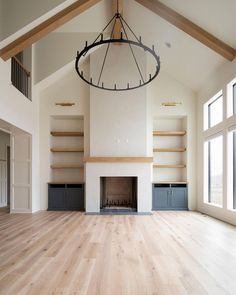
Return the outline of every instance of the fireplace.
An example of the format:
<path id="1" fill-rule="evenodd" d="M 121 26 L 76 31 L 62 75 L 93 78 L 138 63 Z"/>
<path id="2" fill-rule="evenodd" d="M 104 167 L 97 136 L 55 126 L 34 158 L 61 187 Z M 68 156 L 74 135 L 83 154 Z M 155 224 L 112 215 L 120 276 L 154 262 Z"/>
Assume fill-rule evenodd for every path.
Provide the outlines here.
<path id="1" fill-rule="evenodd" d="M 137 211 L 137 177 L 100 177 L 100 210 L 103 211 Z"/>

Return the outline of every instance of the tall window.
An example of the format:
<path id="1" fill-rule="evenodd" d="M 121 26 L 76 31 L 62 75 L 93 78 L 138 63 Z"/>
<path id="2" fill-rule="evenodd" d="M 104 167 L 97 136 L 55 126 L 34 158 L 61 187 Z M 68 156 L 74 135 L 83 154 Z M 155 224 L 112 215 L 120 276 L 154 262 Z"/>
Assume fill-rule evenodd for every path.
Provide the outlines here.
<path id="1" fill-rule="evenodd" d="M 236 131 L 234 131 L 233 134 L 233 209 L 236 209 Z"/>
<path id="2" fill-rule="evenodd" d="M 233 113 L 236 114 L 236 83 L 234 84 L 233 85 Z"/>
<path id="3" fill-rule="evenodd" d="M 228 117 L 233 116 L 231 115 L 236 114 L 236 79 L 235 77 L 227 86 L 227 107 L 228 105 L 227 111 Z"/>
<path id="4" fill-rule="evenodd" d="M 208 105 L 208 128 L 210 128 L 216 125 L 222 121 L 223 117 L 223 98 L 222 94 L 218 97 L 212 102 Z"/>
<path id="5" fill-rule="evenodd" d="M 207 147 L 206 151 L 207 153 L 206 157 L 207 161 L 207 176 L 208 198 L 208 202 L 217 205 L 222 206 L 223 202 L 223 136 L 219 136 L 217 137 L 212 139 L 207 142 Z"/>
<path id="6" fill-rule="evenodd" d="M 206 130 L 214 126 L 223 121 L 223 94 L 222 90 L 218 93 L 207 102 L 204 106 L 204 130 Z"/>
<path id="7" fill-rule="evenodd" d="M 235 127 L 233 127 L 234 129 L 230 131 L 229 130 L 228 137 L 228 182 L 228 208 L 231 209 L 236 209 L 236 131 Z"/>

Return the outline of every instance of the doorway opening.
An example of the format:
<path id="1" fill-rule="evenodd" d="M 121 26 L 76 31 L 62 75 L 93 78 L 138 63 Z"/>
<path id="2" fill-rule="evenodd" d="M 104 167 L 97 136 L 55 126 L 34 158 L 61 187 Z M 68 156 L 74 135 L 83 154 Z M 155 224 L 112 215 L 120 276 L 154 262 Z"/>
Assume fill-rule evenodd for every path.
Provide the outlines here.
<path id="1" fill-rule="evenodd" d="M 10 134 L 1 130 L 0 131 L 0 210 L 5 212 L 9 212 L 10 210 L 10 155 L 7 153 L 10 153 Z"/>

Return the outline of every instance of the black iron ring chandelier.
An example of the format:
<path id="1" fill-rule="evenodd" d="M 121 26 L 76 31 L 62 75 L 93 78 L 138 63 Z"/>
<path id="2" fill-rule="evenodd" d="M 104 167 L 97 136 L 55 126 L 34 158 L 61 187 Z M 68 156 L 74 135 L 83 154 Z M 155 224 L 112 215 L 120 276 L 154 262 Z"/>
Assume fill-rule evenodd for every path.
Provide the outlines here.
<path id="1" fill-rule="evenodd" d="M 94 42 L 89 45 L 87 41 L 86 41 L 84 49 L 80 52 L 78 50 L 75 64 L 75 68 L 80 78 L 87 83 L 92 86 L 100 89 L 114 91 L 119 91 L 132 90 L 146 85 L 156 78 L 160 70 L 160 57 L 156 54 L 154 46 L 151 48 L 143 44 L 141 37 L 138 38 L 119 12 L 117 12 L 97 37 Z M 125 83 L 127 87 L 119 87 L 116 82 L 113 87 L 107 87 L 102 80 L 102 76 L 106 62 L 107 57 L 110 47 L 110 45 L 115 43 L 122 44 L 128 44 L 130 50 L 136 66 L 140 79 L 135 85 L 131 85 L 129 82 Z M 106 44 L 107 46 L 99 75 L 96 81 L 92 77 L 86 78 L 83 72 L 80 68 L 80 62 L 87 54 L 92 48 L 100 46 Z M 133 46 L 138 47 L 151 54 L 155 60 L 156 63 L 154 75 L 150 74 L 146 79 L 142 72 L 134 52 Z M 118 22 L 120 22 L 121 31 L 120 38 L 114 38 L 114 29 Z M 110 25 L 112 28 L 111 33 L 109 39 L 104 39 L 104 32 Z M 128 31 L 134 38 L 134 40 L 128 38 Z"/>

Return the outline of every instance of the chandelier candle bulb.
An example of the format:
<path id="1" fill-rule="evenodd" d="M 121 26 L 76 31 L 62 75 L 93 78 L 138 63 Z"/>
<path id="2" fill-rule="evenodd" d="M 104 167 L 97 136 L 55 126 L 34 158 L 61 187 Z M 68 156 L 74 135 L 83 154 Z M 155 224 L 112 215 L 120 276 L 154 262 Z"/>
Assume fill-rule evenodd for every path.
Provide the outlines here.
<path id="1" fill-rule="evenodd" d="M 153 79 L 152 78 L 151 74 L 149 74 L 149 80 Z"/>
<path id="2" fill-rule="evenodd" d="M 83 78 L 83 71 L 81 71 L 81 75 Z"/>
<path id="3" fill-rule="evenodd" d="M 101 34 L 101 41 L 103 41 L 103 34 Z"/>

